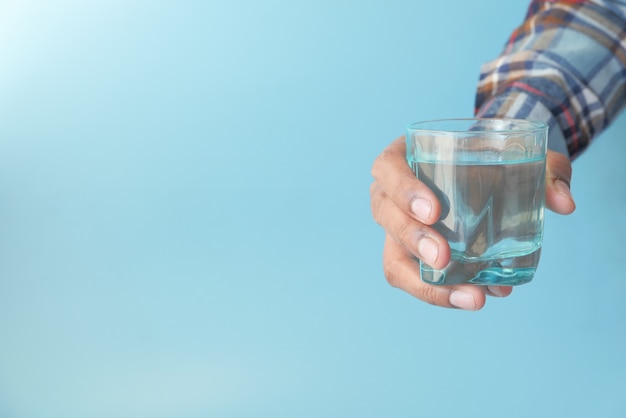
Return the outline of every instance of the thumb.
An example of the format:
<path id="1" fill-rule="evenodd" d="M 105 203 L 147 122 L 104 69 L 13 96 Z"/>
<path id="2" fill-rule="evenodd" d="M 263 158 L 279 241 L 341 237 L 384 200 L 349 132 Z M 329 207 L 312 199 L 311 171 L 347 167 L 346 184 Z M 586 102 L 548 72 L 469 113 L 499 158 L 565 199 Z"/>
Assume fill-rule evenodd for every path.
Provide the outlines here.
<path id="1" fill-rule="evenodd" d="M 576 206 L 570 190 L 570 185 L 572 173 L 571 163 L 568 157 L 560 153 L 549 150 L 547 155 L 546 190 L 546 205 L 548 209 L 560 214 L 569 214 L 573 212 Z"/>

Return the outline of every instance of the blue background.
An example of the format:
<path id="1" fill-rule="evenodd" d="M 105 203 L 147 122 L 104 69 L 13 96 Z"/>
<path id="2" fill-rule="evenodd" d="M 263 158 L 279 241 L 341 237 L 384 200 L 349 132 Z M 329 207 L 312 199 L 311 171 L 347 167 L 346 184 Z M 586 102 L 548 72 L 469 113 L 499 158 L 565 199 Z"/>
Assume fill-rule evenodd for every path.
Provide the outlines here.
<path id="1" fill-rule="evenodd" d="M 526 11 L 526 1 L 499 2 L 438 1 L 221 1 L 65 0 L 42 2 L 0 0 L 0 417 L 5 418 L 95 417 L 625 417 L 626 367 L 624 356 L 626 317 L 623 241 L 626 167 L 624 163 L 626 120 L 619 119 L 575 164 L 573 190 L 579 207 L 572 217 L 547 216 L 543 260 L 535 280 L 504 300 L 491 299 L 481 312 L 462 312 L 429 306 L 387 285 L 381 270 L 382 230 L 372 221 L 369 206 L 370 167 L 376 155 L 413 120 L 470 116 L 480 64 L 495 57 Z"/>

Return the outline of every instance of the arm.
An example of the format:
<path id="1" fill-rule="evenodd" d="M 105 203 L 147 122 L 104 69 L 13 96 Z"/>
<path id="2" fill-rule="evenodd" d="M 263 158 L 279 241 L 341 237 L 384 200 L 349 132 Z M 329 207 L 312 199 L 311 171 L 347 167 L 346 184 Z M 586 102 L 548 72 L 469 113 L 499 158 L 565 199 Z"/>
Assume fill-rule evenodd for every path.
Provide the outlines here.
<path id="1" fill-rule="evenodd" d="M 548 121 L 550 128 L 550 148 L 575 159 L 588 145 L 616 116 L 624 104 L 626 81 L 626 45 L 623 41 L 626 35 L 626 4 L 608 0 L 578 1 L 542 1 L 534 0 L 530 5 L 525 22 L 513 32 L 501 56 L 482 67 L 476 99 L 476 116 L 485 117 L 500 116 Z"/>
<path id="2" fill-rule="evenodd" d="M 626 26 L 626 3 L 605 0 L 571 1 L 532 1 L 525 23 L 514 32 L 501 57 L 483 66 L 478 88 L 476 112 L 479 117 L 513 117 L 548 121 L 551 128 L 550 149 L 547 162 L 546 206 L 557 213 L 569 214 L 576 208 L 569 189 L 571 174 L 570 161 L 580 154 L 594 137 L 610 124 L 624 104 L 626 69 Z M 445 265 L 450 257 L 449 245 L 429 226 L 436 222 L 440 208 L 439 203 L 422 183 L 413 176 L 404 158 L 404 141 L 398 138 L 375 161 L 372 172 L 374 179 L 371 189 L 371 201 L 374 218 L 385 230 L 386 236 L 383 260 L 385 275 L 391 284 L 426 302 L 440 306 L 475 310 L 483 307 L 487 296 L 507 296 L 512 292 L 510 287 L 481 287 L 469 285 L 439 287 L 425 284 L 419 279 L 419 269 L 413 257 L 418 257 L 434 267 Z M 620 45 L 620 38 L 625 38 L 624 45 Z"/>

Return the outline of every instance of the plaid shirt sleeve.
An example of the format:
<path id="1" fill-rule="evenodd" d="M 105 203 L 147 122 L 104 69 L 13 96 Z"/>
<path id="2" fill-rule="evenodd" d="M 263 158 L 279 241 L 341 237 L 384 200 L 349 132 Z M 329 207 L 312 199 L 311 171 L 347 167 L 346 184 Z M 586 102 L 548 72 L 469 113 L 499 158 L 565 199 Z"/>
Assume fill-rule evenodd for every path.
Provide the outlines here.
<path id="1" fill-rule="evenodd" d="M 607 0 L 594 0 L 542 1 L 532 0 L 524 24 L 513 32 L 501 56 L 482 66 L 476 98 L 476 114 L 480 117 L 510 117 L 547 121 L 550 126 L 549 148 L 564 153 L 575 159 L 599 133 L 609 125 L 626 102 L 626 3 Z"/>

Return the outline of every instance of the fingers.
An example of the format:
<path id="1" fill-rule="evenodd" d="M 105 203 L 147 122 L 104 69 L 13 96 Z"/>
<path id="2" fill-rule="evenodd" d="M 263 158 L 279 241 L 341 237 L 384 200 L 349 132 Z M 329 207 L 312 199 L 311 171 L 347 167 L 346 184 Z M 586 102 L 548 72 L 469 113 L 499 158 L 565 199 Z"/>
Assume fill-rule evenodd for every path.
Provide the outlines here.
<path id="1" fill-rule="evenodd" d="M 571 163 L 568 157 L 562 154 L 552 151 L 548 151 L 546 165 L 547 165 L 546 178 L 546 206 L 551 210 L 560 214 L 570 214 L 575 210 L 576 206 L 570 190 L 570 185 L 572 173 Z"/>
<path id="2" fill-rule="evenodd" d="M 407 251 L 434 268 L 444 268 L 450 260 L 450 249 L 447 241 L 437 232 L 429 226 L 438 220 L 440 213 L 440 205 L 435 195 L 428 187 L 418 180 L 406 162 L 404 137 L 399 137 L 375 160 L 372 171 L 375 180 L 370 189 L 372 214 L 374 218 L 387 232 L 396 241 Z"/>
<path id="3" fill-rule="evenodd" d="M 371 202 L 374 219 L 386 230 L 390 237 L 402 246 L 404 250 L 422 260 L 427 264 L 438 269 L 442 269 L 449 263 L 451 254 L 448 242 L 436 231 L 432 228 L 419 222 L 401 210 L 389 197 L 375 181 L 371 188 Z"/>
<path id="4" fill-rule="evenodd" d="M 479 310 L 485 305 L 486 295 L 499 296 L 508 296 L 512 291 L 511 286 L 492 286 L 488 287 L 471 285 L 439 286 L 428 284 L 422 281 L 419 276 L 419 263 L 404 248 L 387 234 L 383 256 L 383 264 L 385 275 L 390 285 L 406 292 L 421 300 L 433 305 L 450 308 L 455 308 L 467 310 Z"/>
<path id="5" fill-rule="evenodd" d="M 435 194 L 417 178 L 407 163 L 404 137 L 399 137 L 375 161 L 372 170 L 374 181 L 370 189 L 372 214 L 375 220 L 386 230 L 386 237 L 383 264 L 385 275 L 390 284 L 405 291 L 419 299 L 437 306 L 470 310 L 478 310 L 484 306 L 487 295 L 504 297 L 509 295 L 513 289 L 509 286 L 480 286 L 470 285 L 438 286 L 422 282 L 419 273 L 419 262 L 416 257 L 435 269 L 442 269 L 449 263 L 451 256 L 449 244 L 431 225 L 439 219 L 441 212 L 441 206 Z"/>
<path id="6" fill-rule="evenodd" d="M 427 225 L 431 225 L 439 219 L 441 210 L 439 202 L 435 195 L 427 186 L 417 179 L 406 161 L 406 144 L 403 136 L 391 143 L 375 161 L 372 168 L 372 175 L 380 187 L 402 212 Z"/>

